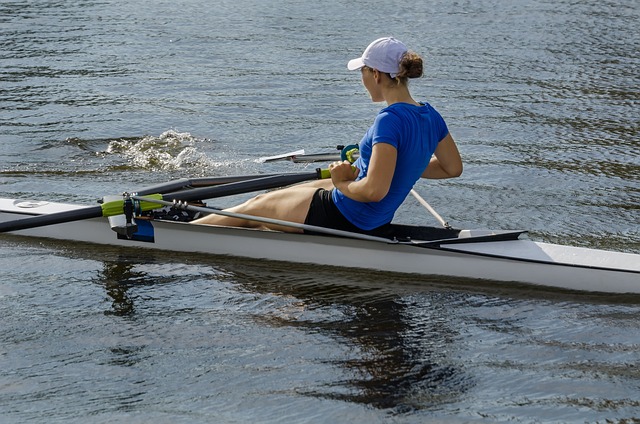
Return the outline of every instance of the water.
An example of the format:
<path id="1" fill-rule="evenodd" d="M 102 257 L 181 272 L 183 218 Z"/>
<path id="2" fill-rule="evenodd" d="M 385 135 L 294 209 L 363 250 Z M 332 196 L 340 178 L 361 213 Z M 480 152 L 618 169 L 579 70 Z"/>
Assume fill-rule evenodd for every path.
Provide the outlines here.
<path id="1" fill-rule="evenodd" d="M 639 33 L 634 30 L 640 11 L 634 1 L 428 2 L 410 5 L 401 2 L 219 1 L 39 1 L 4 1 L 0 3 L 0 196 L 93 203 L 96 197 L 180 177 L 304 170 L 307 166 L 287 163 L 257 164 L 256 158 L 304 148 L 310 154 L 357 142 L 381 105 L 370 103 L 357 75 L 346 71 L 345 64 L 377 36 L 393 34 L 426 57 L 426 77 L 412 84 L 413 94 L 440 109 L 460 146 L 466 172 L 457 180 L 421 182 L 416 189 L 454 226 L 529 229 L 532 239 L 640 253 Z M 0 417 L 2 422 L 231 422 L 634 422 L 640 419 L 638 297 L 578 294 L 337 269 L 322 269 L 235 259 L 131 251 L 4 236 L 0 238 Z M 399 222 L 434 223 L 420 207 L 409 200 L 398 213 Z"/>

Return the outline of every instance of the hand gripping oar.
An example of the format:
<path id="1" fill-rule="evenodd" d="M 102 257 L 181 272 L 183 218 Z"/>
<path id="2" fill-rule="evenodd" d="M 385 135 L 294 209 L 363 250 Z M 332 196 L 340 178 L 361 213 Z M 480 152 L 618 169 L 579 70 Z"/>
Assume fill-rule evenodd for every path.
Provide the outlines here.
<path id="1" fill-rule="evenodd" d="M 284 174 L 272 175 L 243 181 L 239 181 L 210 187 L 203 187 L 163 194 L 159 193 L 153 194 L 144 194 L 150 198 L 171 201 L 177 198 L 183 201 L 195 201 L 276 188 L 311 180 L 329 178 L 330 176 L 329 170 L 317 168 L 315 172 Z M 125 208 L 133 206 L 129 193 L 124 193 L 121 199 L 109 201 L 97 206 L 88 207 L 69 211 L 36 216 L 0 223 L 0 233 L 21 230 L 94 218 L 115 216 L 124 214 Z M 139 213 L 159 208 L 156 203 L 136 201 L 133 205 L 135 212 Z"/>

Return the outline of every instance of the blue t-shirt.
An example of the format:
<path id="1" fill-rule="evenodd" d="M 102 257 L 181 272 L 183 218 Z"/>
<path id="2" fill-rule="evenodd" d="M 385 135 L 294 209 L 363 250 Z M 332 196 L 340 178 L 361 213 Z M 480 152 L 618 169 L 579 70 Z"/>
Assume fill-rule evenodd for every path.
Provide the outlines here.
<path id="1" fill-rule="evenodd" d="M 389 192 L 380 202 L 360 202 L 350 199 L 337 189 L 333 190 L 333 200 L 340 212 L 352 223 L 363 230 L 369 230 L 391 222 L 395 213 L 426 168 L 438 144 L 449 133 L 445 122 L 439 113 L 427 103 L 417 106 L 406 103 L 395 103 L 381 110 L 361 141 L 359 147 L 359 158 L 354 164 L 360 171 L 357 180 L 366 177 L 373 147 L 376 143 L 388 143 L 397 149 L 397 161 Z"/>

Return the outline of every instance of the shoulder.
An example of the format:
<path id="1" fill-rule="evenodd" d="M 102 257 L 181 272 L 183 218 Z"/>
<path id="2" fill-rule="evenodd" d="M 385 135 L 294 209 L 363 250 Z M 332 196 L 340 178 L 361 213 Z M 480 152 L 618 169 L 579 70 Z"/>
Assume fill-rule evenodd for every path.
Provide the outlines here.
<path id="1" fill-rule="evenodd" d="M 433 106 L 426 102 L 419 102 L 419 105 L 410 104 L 406 103 L 396 103 L 388 106 L 379 111 L 379 116 L 391 116 L 396 118 L 401 119 L 408 116 L 415 116 L 420 114 L 429 113 L 438 113 Z"/>
<path id="2" fill-rule="evenodd" d="M 399 123 L 403 120 L 407 112 L 404 107 L 394 104 L 381 109 L 375 119 L 376 123 L 382 123 L 386 124 Z"/>
<path id="3" fill-rule="evenodd" d="M 377 133 L 390 131 L 394 132 L 398 131 L 403 127 L 405 119 L 397 110 L 388 107 L 383 109 L 382 109 L 376 117 L 374 123 L 374 127 Z"/>

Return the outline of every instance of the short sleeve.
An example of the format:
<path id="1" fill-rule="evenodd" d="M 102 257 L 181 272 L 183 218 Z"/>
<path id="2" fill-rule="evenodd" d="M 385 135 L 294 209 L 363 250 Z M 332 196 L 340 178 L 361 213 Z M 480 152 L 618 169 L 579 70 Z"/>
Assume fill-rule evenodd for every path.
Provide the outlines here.
<path id="1" fill-rule="evenodd" d="M 383 143 L 389 144 L 398 149 L 400 140 L 402 133 L 402 121 L 397 115 L 388 111 L 384 111 L 377 115 L 372 130 L 372 144 Z"/>

